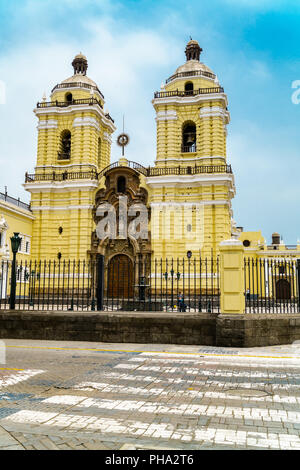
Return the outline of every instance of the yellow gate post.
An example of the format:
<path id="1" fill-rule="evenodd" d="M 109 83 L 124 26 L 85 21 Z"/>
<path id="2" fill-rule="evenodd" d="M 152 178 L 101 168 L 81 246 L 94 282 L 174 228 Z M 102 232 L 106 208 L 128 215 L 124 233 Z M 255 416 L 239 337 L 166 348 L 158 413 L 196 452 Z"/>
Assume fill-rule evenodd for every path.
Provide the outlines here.
<path id="1" fill-rule="evenodd" d="M 219 246 L 220 248 L 220 272 L 221 280 L 220 284 L 221 288 L 221 297 L 220 301 L 221 313 L 226 315 L 235 314 L 245 314 L 244 276 L 244 247 L 241 241 L 234 239 L 229 239 L 221 242 Z"/>

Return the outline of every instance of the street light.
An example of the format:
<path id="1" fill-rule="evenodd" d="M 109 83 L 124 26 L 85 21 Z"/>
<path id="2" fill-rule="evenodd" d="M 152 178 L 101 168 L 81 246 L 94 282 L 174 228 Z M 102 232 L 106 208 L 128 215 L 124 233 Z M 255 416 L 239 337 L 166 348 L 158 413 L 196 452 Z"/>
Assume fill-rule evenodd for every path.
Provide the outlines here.
<path id="1" fill-rule="evenodd" d="M 16 255 L 18 251 L 21 244 L 22 239 L 17 232 L 14 232 L 14 236 L 10 238 L 11 242 L 11 246 L 13 254 L 12 270 L 10 299 L 10 309 L 13 310 L 15 309 L 16 289 Z"/>
<path id="2" fill-rule="evenodd" d="M 173 313 L 174 301 L 173 291 L 174 279 L 174 271 L 173 266 L 170 272 L 171 276 L 171 301 L 172 311 Z"/>

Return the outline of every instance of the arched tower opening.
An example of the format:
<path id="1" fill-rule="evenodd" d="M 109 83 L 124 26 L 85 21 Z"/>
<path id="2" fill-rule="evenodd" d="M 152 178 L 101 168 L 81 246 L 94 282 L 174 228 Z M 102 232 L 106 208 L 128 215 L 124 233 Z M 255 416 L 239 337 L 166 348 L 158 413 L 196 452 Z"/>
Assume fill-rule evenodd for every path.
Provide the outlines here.
<path id="1" fill-rule="evenodd" d="M 191 121 L 188 121 L 183 124 L 182 129 L 182 152 L 196 152 L 196 127 L 195 123 Z"/>
<path id="2" fill-rule="evenodd" d="M 186 82 L 185 85 L 185 94 L 188 95 L 192 95 L 194 90 L 194 86 L 192 82 Z"/>
<path id="3" fill-rule="evenodd" d="M 65 98 L 66 102 L 71 103 L 73 101 L 73 97 L 72 93 L 66 93 Z"/>
<path id="4" fill-rule="evenodd" d="M 68 130 L 64 130 L 61 134 L 60 138 L 60 142 L 58 155 L 58 159 L 61 160 L 69 160 L 71 157 L 71 132 Z"/>

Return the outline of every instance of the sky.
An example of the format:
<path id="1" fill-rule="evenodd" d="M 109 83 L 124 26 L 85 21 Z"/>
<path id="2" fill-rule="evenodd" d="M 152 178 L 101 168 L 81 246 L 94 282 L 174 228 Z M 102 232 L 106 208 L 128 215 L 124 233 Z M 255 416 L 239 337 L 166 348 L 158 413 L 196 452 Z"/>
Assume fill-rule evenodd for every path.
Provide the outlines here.
<path id="1" fill-rule="evenodd" d="M 37 119 L 32 110 L 45 92 L 48 100 L 52 87 L 74 74 L 70 63 L 79 51 L 86 55 L 89 63 L 88 76 L 96 81 L 105 98 L 105 108 L 114 119 L 117 127 L 112 148 L 112 161 L 117 161 L 122 152 L 115 142 L 117 136 L 122 130 L 122 119 L 125 114 L 125 128 L 131 139 L 126 151 L 127 158 L 147 166 L 154 164 L 156 149 L 156 131 L 155 114 L 151 101 L 163 82 L 185 61 L 184 49 L 190 37 L 198 41 L 203 50 L 201 60 L 215 72 L 228 97 L 231 121 L 228 126 L 227 159 L 233 168 L 237 193 L 233 201 L 234 220 L 246 230 L 260 230 L 269 243 L 273 232 L 279 232 L 286 244 L 295 244 L 300 237 L 300 49 L 300 0 L 189 0 L 185 2 L 172 0 L 59 0 L 0 0 L 0 192 L 7 186 L 10 195 L 29 201 L 29 195 L 22 186 L 25 172 L 33 173 L 35 167 L 37 144 Z"/>

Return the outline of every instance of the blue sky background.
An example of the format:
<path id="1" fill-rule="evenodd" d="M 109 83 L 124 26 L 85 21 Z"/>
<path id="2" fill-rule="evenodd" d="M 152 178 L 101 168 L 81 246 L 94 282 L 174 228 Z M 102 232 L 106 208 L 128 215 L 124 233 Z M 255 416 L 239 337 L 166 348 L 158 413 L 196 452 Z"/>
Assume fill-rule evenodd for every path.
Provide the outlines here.
<path id="1" fill-rule="evenodd" d="M 36 158 L 37 121 L 32 110 L 45 91 L 48 98 L 54 85 L 72 75 L 71 61 L 80 50 L 87 56 L 89 63 L 88 75 L 97 82 L 106 99 L 106 107 L 118 127 L 115 138 L 122 127 L 122 117 L 125 113 L 126 131 L 132 136 L 126 157 L 146 165 L 154 163 L 156 138 L 155 115 L 151 103 L 153 93 L 185 61 L 184 48 L 190 36 L 198 40 L 203 50 L 201 58 L 217 75 L 228 96 L 231 121 L 228 127 L 228 162 L 232 164 L 236 179 L 237 194 L 233 202 L 234 220 L 246 230 L 261 230 L 269 243 L 272 231 L 278 231 L 286 243 L 294 244 L 300 236 L 299 204 L 300 200 L 300 106 L 292 103 L 292 82 L 300 79 L 300 0 L 219 0 L 182 2 L 166 0 L 155 1 L 63 0 L 0 0 L 0 80 L 6 84 L 6 103 L 0 105 L 0 191 L 8 185 L 8 193 L 29 201 L 29 196 L 22 187 L 25 171 L 33 172 Z M 121 149 L 113 144 L 112 161 L 119 159 Z"/>

